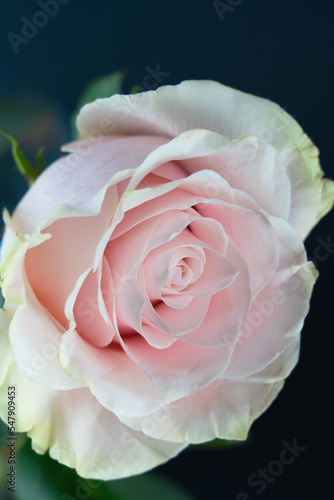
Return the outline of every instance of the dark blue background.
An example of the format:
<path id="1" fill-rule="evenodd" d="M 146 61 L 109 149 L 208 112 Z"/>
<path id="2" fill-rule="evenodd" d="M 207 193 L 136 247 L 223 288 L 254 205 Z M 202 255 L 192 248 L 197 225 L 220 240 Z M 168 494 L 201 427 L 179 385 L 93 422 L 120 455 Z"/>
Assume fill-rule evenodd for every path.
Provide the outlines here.
<path id="1" fill-rule="evenodd" d="M 75 108 L 79 95 L 89 81 L 113 70 L 128 68 L 130 73 L 125 82 L 127 91 L 134 83 L 143 84 L 150 68 L 160 65 L 161 71 L 168 73 L 159 84 L 174 84 L 186 79 L 213 79 L 242 90 L 276 101 L 296 118 L 321 151 L 321 164 L 328 177 L 334 178 L 332 116 L 333 7 L 331 2 L 247 0 L 229 3 L 238 5 L 220 19 L 211 1 L 180 0 L 176 2 L 140 1 L 110 2 L 99 0 L 78 2 L 73 0 L 59 7 L 59 12 L 25 44 L 20 44 L 16 55 L 7 37 L 9 31 L 21 35 L 23 15 L 30 20 L 40 8 L 37 1 L 23 1 L 2 2 L 0 37 L 1 56 L 0 75 L 4 92 L 30 88 L 54 106 L 60 123 L 55 148 L 70 136 L 65 119 Z M 321 274 L 313 295 L 311 310 L 304 329 L 300 363 L 286 382 L 286 387 L 270 409 L 252 427 L 249 443 L 231 450 L 215 452 L 194 451 L 185 453 L 159 469 L 163 473 L 178 479 L 197 499 L 212 498 L 234 500 L 241 491 L 248 493 L 250 499 L 297 500 L 329 498 L 332 492 L 332 433 L 333 301 L 333 254 L 329 252 L 325 259 L 317 264 Z M 260 467 L 265 467 L 280 454 L 283 440 L 294 440 L 307 448 L 294 463 L 286 467 L 283 473 L 260 495 L 246 484 L 248 477 Z M 333 237 L 333 216 L 328 216 L 316 228 L 306 243 L 310 259 L 315 257 L 319 238 Z M 1 183 L 1 205 L 15 205 L 21 193 L 2 174 Z M 0 127 L 6 127 L 2 121 L 0 107 Z"/>

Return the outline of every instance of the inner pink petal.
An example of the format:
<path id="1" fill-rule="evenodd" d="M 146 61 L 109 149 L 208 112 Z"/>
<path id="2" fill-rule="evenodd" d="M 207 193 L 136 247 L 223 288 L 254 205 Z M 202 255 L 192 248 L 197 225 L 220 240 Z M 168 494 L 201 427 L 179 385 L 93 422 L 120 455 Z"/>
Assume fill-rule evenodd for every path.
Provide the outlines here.
<path id="1" fill-rule="evenodd" d="M 178 340 L 167 349 L 156 349 L 148 345 L 146 341 L 139 336 L 124 340 L 127 352 L 137 364 L 144 370 L 149 373 L 157 390 L 166 397 L 174 400 L 192 393 L 207 385 L 220 376 L 228 363 L 232 352 L 231 346 L 202 347 Z"/>
<path id="2" fill-rule="evenodd" d="M 236 344 L 239 334 L 245 323 L 252 299 L 249 271 L 245 261 L 233 242 L 229 240 L 225 255 L 227 260 L 232 263 L 239 271 L 231 283 L 225 288 L 211 296 L 210 307 L 201 325 L 195 330 L 183 336 L 182 339 L 195 344 L 205 346 L 210 346 L 228 344 L 232 346 Z"/>
<path id="3" fill-rule="evenodd" d="M 177 309 L 169 307 L 163 302 L 159 303 L 155 308 L 156 312 L 169 328 L 173 335 L 182 335 L 197 329 L 201 324 L 208 310 L 210 303 L 210 297 L 195 297 L 189 304 L 188 306 L 183 309 Z"/>
<path id="4" fill-rule="evenodd" d="M 277 237 L 273 228 L 267 217 L 261 213 L 238 206 L 227 205 L 201 204 L 197 206 L 198 211 L 205 217 L 214 217 L 223 226 L 226 233 L 237 246 L 247 263 L 250 272 L 252 292 L 254 297 L 261 290 L 271 277 L 276 269 L 278 264 L 278 254 Z"/>
<path id="5" fill-rule="evenodd" d="M 161 186 L 163 182 L 175 180 L 184 178 L 187 174 L 177 161 L 169 161 L 154 170 L 154 172 L 148 174 L 138 185 L 136 189 L 143 189 L 149 187 Z"/>
<path id="6" fill-rule="evenodd" d="M 105 316 L 105 306 L 103 298 L 100 293 L 99 295 L 101 274 L 101 265 L 95 272 L 91 271 L 88 275 L 80 289 L 74 307 L 74 319 L 76 322 L 76 329 L 80 336 L 85 339 L 89 343 L 98 347 L 105 347 L 111 342 L 115 334 L 115 330 L 109 318 L 103 317 L 102 312 Z"/>
<path id="7" fill-rule="evenodd" d="M 172 287 L 172 284 L 179 285 L 184 287 L 198 279 L 203 271 L 205 264 L 206 257 L 203 249 L 199 247 L 181 247 L 176 249 L 171 261 L 171 271 L 173 268 L 173 273 L 172 272 L 170 278 L 165 285 Z M 176 269 L 180 275 L 180 278 L 177 284 L 173 276 Z"/>
<path id="8" fill-rule="evenodd" d="M 235 266 L 221 255 L 210 249 L 205 249 L 206 257 L 206 263 L 202 274 L 196 282 L 190 284 L 182 290 L 184 294 L 201 297 L 210 295 L 210 296 L 227 287 L 233 282 L 239 271 Z"/>
<path id="9" fill-rule="evenodd" d="M 94 216 L 72 217 L 59 219 L 44 230 L 53 236 L 41 244 L 27 251 L 25 261 L 25 266 L 28 279 L 34 292 L 40 303 L 44 305 L 56 320 L 66 328 L 68 327 L 68 319 L 65 315 L 65 302 L 73 290 L 79 277 L 93 266 L 96 249 L 99 242 L 107 229 L 118 200 L 107 191 L 100 214 Z"/>
<path id="10" fill-rule="evenodd" d="M 171 334 L 167 326 L 156 312 L 151 302 L 148 297 L 145 285 L 145 279 L 143 266 L 141 266 L 138 275 L 137 284 L 140 291 L 145 300 L 145 303 L 142 312 L 142 329 L 141 333 L 150 345 L 159 349 L 168 347 L 174 343 L 176 339 Z"/>

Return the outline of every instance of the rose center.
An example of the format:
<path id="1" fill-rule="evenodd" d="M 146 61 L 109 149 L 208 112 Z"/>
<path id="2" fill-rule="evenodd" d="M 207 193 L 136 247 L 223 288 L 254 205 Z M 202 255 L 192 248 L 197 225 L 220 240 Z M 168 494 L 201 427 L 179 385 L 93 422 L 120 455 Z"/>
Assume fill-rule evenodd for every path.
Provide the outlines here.
<path id="1" fill-rule="evenodd" d="M 205 252 L 200 248 L 184 247 L 176 250 L 168 270 L 168 277 L 164 286 L 165 291 L 172 292 L 170 291 L 178 292 L 183 290 L 188 286 L 198 280 L 202 273 L 205 265 Z"/>

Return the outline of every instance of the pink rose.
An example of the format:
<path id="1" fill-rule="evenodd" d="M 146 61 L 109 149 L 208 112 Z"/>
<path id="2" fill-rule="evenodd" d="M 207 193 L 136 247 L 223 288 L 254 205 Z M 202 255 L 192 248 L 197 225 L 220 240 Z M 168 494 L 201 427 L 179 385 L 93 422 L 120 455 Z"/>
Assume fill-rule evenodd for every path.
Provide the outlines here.
<path id="1" fill-rule="evenodd" d="M 312 263 L 307 261 L 303 240 L 320 218 L 331 208 L 334 196 L 333 182 L 323 180 L 316 148 L 291 116 L 270 101 L 242 93 L 211 81 L 187 81 L 178 85 L 130 96 L 118 95 L 84 106 L 76 120 L 81 139 L 63 149 L 71 154 L 60 158 L 41 175 L 20 202 L 11 218 L 5 213 L 6 231 L 3 243 L 1 269 L 5 307 L 0 316 L 1 332 L 0 406 L 2 419 L 7 421 L 7 388 L 17 387 L 16 430 L 28 432 L 34 449 L 41 454 L 50 449 L 51 456 L 87 477 L 106 479 L 123 477 L 145 471 L 173 457 L 191 443 L 199 443 L 218 438 L 244 440 L 252 423 L 272 403 L 298 359 L 300 335 L 317 273 Z"/>

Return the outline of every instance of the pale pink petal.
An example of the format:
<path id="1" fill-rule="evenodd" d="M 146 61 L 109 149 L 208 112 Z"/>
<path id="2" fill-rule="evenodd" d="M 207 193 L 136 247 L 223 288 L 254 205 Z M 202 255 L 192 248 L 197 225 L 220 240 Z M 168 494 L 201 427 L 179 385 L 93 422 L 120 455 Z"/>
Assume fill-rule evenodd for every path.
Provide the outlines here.
<path id="1" fill-rule="evenodd" d="M 46 228 L 45 232 L 51 234 L 51 238 L 37 246 L 27 251 L 25 259 L 25 268 L 29 282 L 39 302 L 44 305 L 53 317 L 66 328 L 68 328 L 68 319 L 65 314 L 65 303 L 74 288 L 79 277 L 93 266 L 97 246 L 108 227 L 116 202 L 113 192 L 108 192 L 99 215 L 95 216 L 71 217 L 58 220 Z"/>
<path id="2" fill-rule="evenodd" d="M 193 299 L 193 296 L 183 294 L 176 292 L 171 293 L 171 289 L 163 289 L 163 295 L 162 293 L 164 303 L 168 306 L 177 309 L 182 309 L 188 306 Z"/>
<path id="3" fill-rule="evenodd" d="M 213 198 L 203 191 L 203 186 L 212 178 L 215 183 L 216 189 L 214 198 L 229 203 L 235 204 L 235 196 L 239 192 L 232 189 L 226 181 L 220 177 L 217 173 L 208 171 L 201 172 L 197 172 L 186 178 L 161 185 L 159 189 L 147 189 L 131 192 L 131 198 L 124 201 L 122 206 L 125 206 L 126 210 L 123 220 L 117 225 L 111 239 L 113 239 L 127 232 L 137 224 L 148 219 L 160 214 L 166 214 L 171 210 L 184 210 L 188 211 L 190 207 L 194 206 L 199 203 L 204 203 Z M 207 231 L 206 235 L 211 238 L 215 238 L 215 232 Z M 249 203 L 249 196 L 246 201 Z"/>
<path id="4" fill-rule="evenodd" d="M 238 274 L 238 269 L 225 258 L 212 249 L 205 249 L 206 259 L 205 267 L 201 276 L 195 282 L 188 285 L 183 291 L 184 294 L 201 297 L 215 294 L 216 293 L 229 286 Z"/>
<path id="5" fill-rule="evenodd" d="M 168 213 L 153 217 L 136 226 L 117 238 L 111 240 L 107 246 L 105 251 L 105 255 L 110 267 L 116 294 L 116 310 L 117 322 L 130 327 L 141 333 L 141 315 L 145 302 L 143 296 L 139 290 L 137 280 L 140 265 L 149 250 L 170 239 L 184 228 L 194 217 L 187 214 L 169 211 Z"/>
<path id="6" fill-rule="evenodd" d="M 206 169 L 218 173 L 229 182 L 230 186 L 243 191 L 252 196 L 260 206 L 262 210 L 285 219 L 289 218 L 291 199 L 291 185 L 285 167 L 279 154 L 273 147 L 252 136 L 248 136 L 241 139 L 236 139 L 231 142 L 230 146 L 225 148 L 222 152 L 202 158 L 195 158 L 179 162 L 189 174 Z M 202 185 L 202 192 L 213 196 L 219 190 L 214 177 L 211 173 L 207 183 Z"/>
<path id="7" fill-rule="evenodd" d="M 236 341 L 245 323 L 252 299 L 249 271 L 244 259 L 232 241 L 228 239 L 228 244 L 225 253 L 225 258 L 230 262 L 238 269 L 239 273 L 228 287 L 222 290 L 211 297 L 210 305 L 207 313 L 200 327 L 193 331 L 182 336 L 182 340 L 201 346 L 218 346 L 226 344 L 232 346 Z"/>
<path id="8" fill-rule="evenodd" d="M 156 312 L 148 296 L 146 287 L 144 270 L 141 265 L 138 275 L 137 283 L 140 291 L 145 300 L 145 304 L 142 313 L 142 318 L 141 335 L 145 338 L 149 345 L 159 349 L 163 349 L 173 344 L 177 339 L 172 336 L 166 324 L 162 320 Z"/>
<path id="9" fill-rule="evenodd" d="M 278 265 L 278 260 L 277 237 L 274 230 L 267 217 L 259 212 L 234 205 L 229 205 L 218 202 L 214 203 L 199 204 L 196 209 L 205 217 L 214 217 L 222 226 L 230 238 L 236 245 L 242 254 L 247 264 L 250 274 L 252 292 L 254 297 L 259 292 L 272 276 Z"/>
<path id="10" fill-rule="evenodd" d="M 261 371 L 279 355 L 294 338 L 298 337 L 308 311 L 310 298 L 317 273 L 312 263 L 306 261 L 302 243 L 299 234 L 282 220 L 276 227 L 277 233 L 279 230 L 280 260 L 278 269 L 266 286 L 259 294 L 254 302 L 248 316 L 246 325 L 239 338 L 229 366 L 224 373 L 224 377 L 238 378 L 245 377 Z M 261 349 L 256 348 L 261 344 Z"/>
<path id="11" fill-rule="evenodd" d="M 151 346 L 157 349 L 163 349 L 167 348 L 176 342 L 177 338 L 172 336 L 170 333 L 166 333 L 168 330 L 167 326 L 165 326 L 165 330 L 155 327 L 157 326 L 153 323 L 158 321 L 155 319 L 151 323 L 145 316 L 145 321 L 142 326 L 142 335 L 148 343 Z"/>
<path id="12" fill-rule="evenodd" d="M 232 350 L 231 346 L 202 347 L 186 342 L 179 340 L 169 347 L 165 349 L 155 349 L 147 344 L 145 340 L 139 336 L 123 337 L 124 346 L 129 354 L 138 365 L 149 374 L 156 388 L 167 400 L 172 401 L 190 394 L 209 384 L 217 378 L 223 372 L 229 361 Z"/>
<path id="13" fill-rule="evenodd" d="M 103 347 L 108 345 L 112 340 L 115 334 L 115 330 L 111 322 L 108 314 L 105 310 L 105 304 L 102 295 L 98 293 L 101 289 L 101 275 L 102 271 L 101 266 L 95 272 L 91 271 L 88 275 L 80 289 L 74 306 L 73 313 L 74 319 L 76 323 L 76 330 L 86 341 L 97 347 Z M 108 264 L 104 263 L 104 273 L 108 272 Z M 106 295 L 107 289 L 104 289 L 104 295 Z M 110 292 L 111 298 L 114 295 Z M 110 279 L 110 270 L 108 277 Z"/>
<path id="14" fill-rule="evenodd" d="M 156 409 L 159 405 L 164 404 L 164 400 L 154 387 L 149 376 L 133 362 L 118 343 L 114 342 L 109 346 L 104 348 L 99 348 L 88 344 L 75 330 L 63 335 L 59 357 L 62 368 L 73 377 L 86 381 L 92 393 L 96 397 L 100 404 L 109 410 L 129 415 L 144 415 Z"/>
<path id="15" fill-rule="evenodd" d="M 182 335 L 197 329 L 201 325 L 210 306 L 210 297 L 194 297 L 194 298 L 185 309 L 178 309 L 172 308 L 162 302 L 155 307 L 157 313 L 167 326 L 172 334 L 178 336 Z"/>

